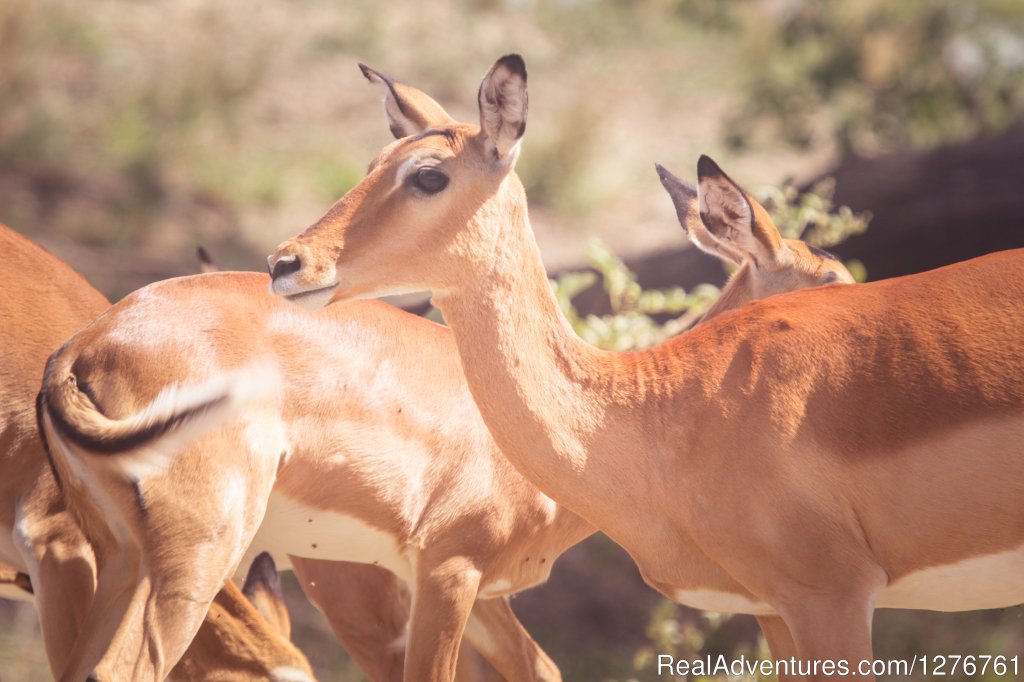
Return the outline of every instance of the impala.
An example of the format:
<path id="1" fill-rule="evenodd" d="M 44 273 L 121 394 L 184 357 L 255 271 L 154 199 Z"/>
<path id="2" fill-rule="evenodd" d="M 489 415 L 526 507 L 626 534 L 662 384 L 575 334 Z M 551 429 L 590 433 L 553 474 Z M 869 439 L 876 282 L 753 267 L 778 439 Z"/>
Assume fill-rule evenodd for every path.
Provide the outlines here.
<path id="1" fill-rule="evenodd" d="M 280 682 L 313 682 L 313 674 L 307 659 L 290 641 L 290 621 L 273 560 L 268 553 L 262 553 L 252 562 L 242 590 L 229 581 L 212 602 L 207 616 L 185 654 L 171 672 L 169 679 L 196 682 L 207 680 L 219 682 L 263 681 Z M 10 567 L 0 565 L 0 587 L 14 589 L 4 596 L 31 601 L 33 590 L 29 576 Z"/>
<path id="2" fill-rule="evenodd" d="M 322 608 L 339 597 L 329 566 L 314 559 L 352 560 L 388 568 L 410 585 L 413 595 L 407 639 L 343 637 L 360 662 L 393 660 L 405 642 L 404 676 L 408 680 L 451 680 L 462 633 L 507 680 L 559 679 L 558 670 L 518 623 L 504 596 L 544 581 L 556 556 L 592 532 L 591 526 L 538 492 L 499 454 L 468 392 L 450 332 L 442 327 L 376 301 L 343 303 L 311 315 L 270 295 L 265 275 L 215 273 L 156 283 L 128 297 L 69 343 L 50 363 L 43 390 L 43 420 L 61 477 L 75 482 L 75 497 L 102 554 L 123 557 L 100 574 L 100 583 L 123 588 L 94 608 L 96 632 L 75 667 L 81 676 L 93 669 L 100 680 L 126 669 L 137 678 L 159 678 L 178 657 L 200 621 L 203 608 L 246 551 L 269 550 L 291 563 L 307 592 Z M 734 277 L 725 294 L 739 301 L 773 289 L 780 276 L 792 287 L 819 284 L 827 271 L 849 279 L 842 265 L 795 245 L 787 265 Z M 404 613 L 390 585 L 365 590 L 391 634 L 404 623 Z M 664 172 L 663 177 L 690 232 L 703 230 L 692 210 L 697 192 Z M 718 244 L 740 260 L 744 251 L 725 236 Z M 256 366 L 277 367 L 277 372 L 240 372 Z M 261 391 L 252 377 L 266 377 L 270 386 Z M 339 635 L 349 627 L 330 618 Z M 335 612 L 364 613 L 359 607 Z"/>
<path id="3" fill-rule="evenodd" d="M 67 664 L 96 589 L 94 549 L 65 505 L 65 500 L 36 432 L 35 401 L 47 356 L 110 305 L 103 296 L 67 265 L 6 226 L 0 225 L 0 251 L 5 255 L 4 267 L 0 269 L 0 285 L 5 293 L 0 303 L 0 456 L 0 563 L 0 597 L 35 601 L 51 672 L 59 677 Z M 396 610 L 405 614 L 397 578 L 383 569 L 345 563 L 309 561 L 302 567 L 318 583 L 312 588 L 308 579 L 305 585 L 357 662 L 376 680 L 388 680 L 388 670 L 401 670 L 402 649 L 387 646 L 404 631 L 404 615 L 399 623 L 390 615 Z M 231 642 L 221 642 L 221 648 L 230 649 Z M 25 590 L 33 585 L 33 597 Z"/>
<path id="4" fill-rule="evenodd" d="M 389 127 L 403 138 L 383 148 L 366 178 L 313 225 L 270 257 L 275 293 L 309 305 L 404 290 L 429 290 L 450 325 L 473 398 L 500 449 L 531 483 L 626 547 L 649 584 L 677 601 L 697 608 L 755 614 L 777 659 L 871 659 L 871 619 L 876 606 L 954 610 L 1008 606 L 1024 599 L 1024 250 L 999 253 L 919 275 L 861 285 L 816 288 L 742 306 L 648 351 L 618 354 L 598 350 L 577 339 L 557 309 L 529 223 L 525 194 L 513 170 L 527 116 L 526 70 L 520 56 L 498 60 L 480 84 L 478 125 L 454 122 L 435 101 L 414 89 L 384 81 Z M 770 229 L 766 211 L 705 156 L 698 164 L 700 217 L 712 236 L 734 238 L 749 248 L 755 270 L 786 246 Z M 806 663 L 794 671 L 813 678 L 822 674 Z"/>
<path id="5" fill-rule="evenodd" d="M 313 682 L 314 676 L 308 660 L 290 641 L 291 625 L 275 564 L 269 553 L 261 553 L 252 562 L 241 590 L 229 580 L 214 599 L 207 615 L 185 654 L 171 672 L 169 679 L 190 682 L 205 680 L 220 682 L 266 681 L 273 682 Z"/>
<path id="6" fill-rule="evenodd" d="M 6 226 L 0 225 L 0 249 L 5 259 L 0 271 L 0 345 L 0 561 L 28 576 L 35 589 L 35 599 L 51 671 L 60 675 L 89 607 L 95 584 L 93 551 L 65 504 L 36 432 L 35 401 L 47 357 L 69 337 L 109 306 L 107 301 L 68 266 Z"/>

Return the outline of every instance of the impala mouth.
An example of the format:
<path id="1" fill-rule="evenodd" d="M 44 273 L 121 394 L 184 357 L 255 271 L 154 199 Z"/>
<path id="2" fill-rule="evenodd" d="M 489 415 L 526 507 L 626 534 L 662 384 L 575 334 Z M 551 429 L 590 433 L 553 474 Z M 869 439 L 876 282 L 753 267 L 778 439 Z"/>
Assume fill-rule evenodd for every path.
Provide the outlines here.
<path id="1" fill-rule="evenodd" d="M 335 283 L 330 285 L 293 294 L 284 294 L 283 297 L 290 302 L 311 310 L 319 309 L 328 303 L 333 294 L 340 284 Z"/>

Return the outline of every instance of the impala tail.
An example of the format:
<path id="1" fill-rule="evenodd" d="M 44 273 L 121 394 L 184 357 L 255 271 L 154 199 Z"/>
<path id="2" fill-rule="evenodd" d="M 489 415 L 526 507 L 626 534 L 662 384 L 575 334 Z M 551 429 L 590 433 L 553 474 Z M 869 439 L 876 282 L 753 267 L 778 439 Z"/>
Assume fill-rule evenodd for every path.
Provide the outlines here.
<path id="1" fill-rule="evenodd" d="M 279 394 L 280 373 L 272 361 L 258 361 L 199 383 L 170 385 L 160 391 L 154 399 L 138 411 L 122 418 L 114 418 L 106 415 L 88 385 L 79 381 L 68 362 L 58 354 L 48 364 L 38 405 L 40 429 L 52 453 L 60 453 L 74 471 L 76 460 L 85 457 L 104 466 L 119 470 L 127 477 L 139 478 L 166 467 L 175 452 L 197 438 L 222 425 L 249 407 Z"/>

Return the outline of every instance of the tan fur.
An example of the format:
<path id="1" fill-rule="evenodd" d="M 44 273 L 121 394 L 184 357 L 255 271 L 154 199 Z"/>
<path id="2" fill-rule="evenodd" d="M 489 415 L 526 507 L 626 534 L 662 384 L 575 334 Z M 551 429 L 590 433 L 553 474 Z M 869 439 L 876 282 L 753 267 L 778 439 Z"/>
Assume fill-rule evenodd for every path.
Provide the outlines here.
<path id="1" fill-rule="evenodd" d="M 574 337 L 553 299 L 529 224 L 523 187 L 507 165 L 493 164 L 483 152 L 488 131 L 469 124 L 441 124 L 450 135 L 399 141 L 384 149 L 371 173 L 322 220 L 270 257 L 301 255 L 303 269 L 274 281 L 275 291 L 292 297 L 333 280 L 335 298 L 376 294 L 396 285 L 430 289 L 452 328 L 473 397 L 502 451 L 532 483 L 607 533 L 630 552 L 649 583 L 670 597 L 716 593 L 720 603 L 745 604 L 761 617 L 776 652 L 794 651 L 804 659 L 871 658 L 870 621 L 875 600 L 891 584 L 912 572 L 1024 546 L 1024 455 L 1024 251 L 1005 252 L 919 275 L 864 285 L 815 288 L 740 307 L 647 352 L 615 354 L 596 350 Z M 386 179 L 409 158 L 425 154 L 441 155 L 450 180 L 446 190 L 428 198 L 393 189 Z M 734 229 L 743 212 L 715 214 Z"/>
<path id="2" fill-rule="evenodd" d="M 420 665 L 452 665 L 437 654 L 438 646 L 454 651 L 462 625 L 447 625 L 424 595 L 437 599 L 504 583 L 502 595 L 542 582 L 556 556 L 590 532 L 589 527 L 539 494 L 498 454 L 464 384 L 454 345 L 446 329 L 378 303 L 339 304 L 309 316 L 268 295 L 265 276 L 226 273 L 157 283 L 127 298 L 82 334 L 51 366 L 47 387 L 47 412 L 62 411 L 68 387 L 86 386 L 112 424 L 144 409 L 169 386 L 209 381 L 263 357 L 276 358 L 286 385 L 284 399 L 260 423 L 279 423 L 286 442 L 282 450 L 255 455 L 239 425 L 208 435 L 172 455 L 169 473 L 142 480 L 145 516 L 127 480 L 108 464 L 129 454 L 91 454 L 69 445 L 70 457 L 91 473 L 81 505 L 98 526 L 92 534 L 126 546 L 143 568 L 118 573 L 118 584 L 173 572 L 174 584 L 200 605 L 253 536 L 269 490 L 309 508 L 340 513 L 386 532 L 415 568 L 412 586 L 428 605 L 413 615 L 410 643 L 442 633 L 444 641 L 409 650 L 414 679 L 447 679 L 447 668 L 428 675 Z M 402 679 L 402 647 L 392 645 L 402 632 L 408 614 L 393 576 L 374 567 L 339 569 L 324 543 L 313 542 L 290 559 L 308 595 L 326 614 L 339 638 L 374 680 Z M 500 642 L 484 656 L 510 679 L 558 679 L 558 672 L 499 601 L 477 601 L 470 635 Z M 146 660 L 144 640 L 160 650 L 187 636 L 189 623 L 178 609 L 165 632 L 151 625 L 143 637 L 131 627 L 107 651 L 135 651 L 132 666 Z M 244 481 L 247 516 L 238 512 L 211 528 L 209 519 L 218 518 L 225 483 Z M 105 622 L 144 617 L 158 621 L 159 602 L 154 591 L 145 617 L 125 604 L 105 607 Z M 208 576 L 195 575 L 197 561 L 184 561 L 203 540 Z M 450 575 L 442 584 L 419 585 L 433 570 Z M 77 412 L 64 411 L 63 418 L 74 425 Z M 99 509 L 107 498 L 115 516 Z M 267 546 L 282 557 L 289 549 Z M 120 525 L 125 539 L 113 538 Z"/>
<path id="3" fill-rule="evenodd" d="M 273 680 L 272 673 L 283 667 L 304 675 L 311 682 L 315 679 L 308 660 L 290 641 L 290 621 L 273 565 L 268 555 L 263 555 L 250 567 L 245 586 L 245 594 L 230 580 L 215 598 L 203 623 L 185 654 L 171 672 L 170 679 L 192 682 L 251 682 Z M 262 565 L 269 561 L 269 570 L 274 570 L 273 577 L 261 571 Z"/>
<path id="4" fill-rule="evenodd" d="M 62 675 L 92 601 L 95 584 L 94 549 L 80 530 L 54 478 L 36 431 L 35 400 L 47 355 L 109 306 L 106 300 L 67 265 L 7 227 L 0 225 L 0 252 L 4 253 L 5 265 L 0 271 L 0 285 L 5 293 L 0 305 L 0 326 L 3 330 L 3 351 L 0 358 L 0 464 L 0 514 L 3 535 L 15 538 L 16 555 L 1 557 L 9 566 L 0 565 L 0 579 L 32 593 L 40 617 L 49 663 L 55 677 Z M 241 662 L 250 654 L 258 654 L 265 661 L 282 648 L 267 631 L 266 623 L 245 622 L 227 640 L 208 635 L 209 650 Z M 191 659 L 199 666 L 210 666 L 213 662 L 194 652 Z M 235 641 L 250 641 L 243 651 L 232 648 Z M 228 603 L 237 596 L 222 593 L 217 599 Z M 240 663 L 239 671 L 247 670 L 251 661 Z M 258 637 L 263 650 L 251 644 Z M 293 658 L 277 658 L 288 663 Z M 222 673 L 231 666 L 221 665 Z"/>
<path id="5" fill-rule="evenodd" d="M 125 299 L 83 332 L 52 362 L 45 394 L 73 375 L 78 386 L 86 385 L 108 417 L 115 420 L 140 411 L 168 385 L 199 382 L 242 366 L 254 357 L 275 356 L 286 384 L 279 405 L 260 407 L 172 455 L 167 470 L 141 479 L 144 514 L 129 481 L 102 461 L 112 456 L 81 452 L 49 424 L 48 433 L 61 447 L 60 466 L 74 480 L 73 460 L 88 473 L 86 509 L 126 562 L 113 568 L 112 584 L 132 586 L 125 594 L 103 602 L 90 659 L 82 658 L 78 670 L 95 669 L 101 679 L 129 669 L 134 678 L 158 679 L 176 659 L 201 620 L 202 609 L 230 573 L 256 533 L 271 490 L 307 507 L 336 512 L 386 532 L 416 571 L 405 679 L 450 679 L 454 660 L 442 655 L 443 646 L 455 653 L 463 629 L 458 620 L 442 627 L 451 608 L 470 608 L 478 585 L 507 579 L 512 592 L 545 580 L 554 557 L 592 532 L 587 524 L 560 510 L 525 482 L 495 450 L 464 384 L 448 330 L 385 305 L 370 302 L 333 306 L 316 315 L 306 314 L 270 295 L 266 275 L 219 273 L 156 283 Z M 490 657 L 508 679 L 560 679 L 554 665 L 521 628 L 497 620 L 491 629 L 520 637 Z M 291 552 L 308 558 L 342 559 L 346 556 L 321 556 L 316 542 Z M 322 371 L 324 362 L 348 367 L 346 378 Z M 236 487 L 237 505 L 225 510 L 225 485 Z M 127 333 L 150 341 L 135 346 L 122 343 Z M 299 353 L 311 333 L 320 338 L 315 348 Z M 281 433 L 280 444 L 266 444 L 264 433 Z M 324 526 L 320 531 L 326 547 L 333 529 Z M 434 357 L 428 364 L 420 359 L 425 349 Z M 47 400 L 46 415 L 59 407 Z"/>
<path id="6" fill-rule="evenodd" d="M 48 659 L 55 676 L 60 674 L 87 611 L 94 586 L 94 563 L 92 550 L 66 508 L 36 432 L 35 401 L 47 357 L 71 335 L 109 305 L 104 298 L 61 261 L 4 225 L 0 225 L 0 250 L 5 260 L 0 272 L 0 328 L 3 340 L 0 355 L 0 472 L 0 532 L 8 541 L 0 540 L 0 560 L 29 575 L 36 588 L 35 599 L 40 616 Z"/>

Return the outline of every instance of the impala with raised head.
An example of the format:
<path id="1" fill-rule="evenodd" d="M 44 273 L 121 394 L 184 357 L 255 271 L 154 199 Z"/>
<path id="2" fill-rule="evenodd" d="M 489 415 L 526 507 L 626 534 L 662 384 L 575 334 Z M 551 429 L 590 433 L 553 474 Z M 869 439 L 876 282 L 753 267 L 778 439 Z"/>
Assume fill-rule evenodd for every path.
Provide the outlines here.
<path id="1" fill-rule="evenodd" d="M 468 393 L 449 330 L 383 304 L 367 302 L 332 306 L 312 316 L 269 295 L 266 276 L 225 273 L 157 283 L 124 300 L 55 357 L 46 383 L 44 409 L 59 468 L 88 487 L 84 508 L 104 506 L 107 517 L 93 522 L 124 529 L 118 550 L 140 566 L 105 579 L 149 595 L 141 608 L 102 606 L 103 622 L 121 623 L 116 638 L 97 658 L 96 669 L 112 674 L 114 661 L 130 661 L 136 673 L 150 665 L 157 677 L 187 639 L 204 601 L 253 537 L 250 553 L 266 548 L 289 560 L 307 594 L 324 610 L 340 639 L 374 680 L 400 680 L 404 665 L 406 680 L 450 680 L 461 632 L 509 680 L 558 679 L 557 669 L 522 629 L 502 596 L 544 581 L 554 559 L 592 529 L 533 488 L 499 454 Z M 179 431 L 190 420 L 208 421 L 232 391 L 230 377 L 260 357 L 280 366 L 284 395 L 277 407 L 201 436 Z M 819 283 L 790 276 L 792 268 L 828 269 L 833 261 L 822 257 L 816 267 L 795 259 L 747 277 L 734 277 L 724 293 L 735 301 L 750 299 L 755 281 L 765 292 L 777 287 L 768 280 L 782 276 L 793 287 Z M 667 186 L 691 235 L 701 230 L 694 188 L 675 180 Z M 407 581 L 415 594 L 407 639 L 403 634 L 407 614 L 399 589 L 374 562 L 391 569 Z M 364 578 L 352 566 L 342 573 L 329 558 L 367 562 Z M 720 243 L 741 262 L 745 248 L 724 234 Z M 173 599 L 187 600 L 197 611 L 177 609 Z M 151 589 L 141 576 L 160 578 Z M 166 621 L 178 630 L 155 627 Z"/>
<path id="2" fill-rule="evenodd" d="M 274 291 L 299 302 L 375 295 L 398 289 L 429 289 L 452 329 L 472 395 L 501 450 L 543 492 L 603 530 L 633 556 L 648 583 L 684 605 L 756 615 L 777 658 L 852 661 L 871 659 L 871 617 L 876 606 L 954 610 L 1007 606 L 1024 601 L 1024 352 L 1024 250 L 1000 253 L 919 275 L 862 285 L 816 288 L 742 306 L 648 351 L 618 354 L 598 350 L 577 339 L 557 309 L 528 220 L 525 193 L 513 170 L 528 111 L 524 61 L 513 55 L 498 60 L 479 89 L 480 125 L 455 122 L 429 97 L 409 87 L 386 87 L 390 128 L 404 136 L 378 154 L 367 177 L 306 232 L 283 244 L 270 259 Z M 761 252 L 777 253 L 784 245 L 766 231 L 767 213 L 708 159 L 699 162 L 699 215 L 712 236 L 736 235 L 755 250 L 750 271 L 762 268 Z M 805 665 L 793 672 L 824 677 Z"/>

